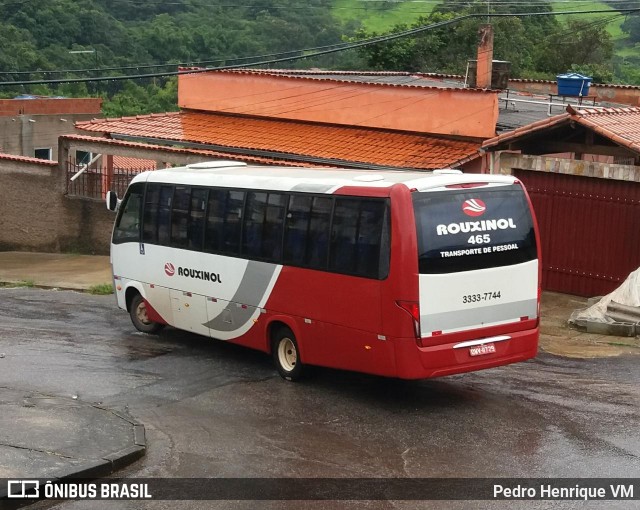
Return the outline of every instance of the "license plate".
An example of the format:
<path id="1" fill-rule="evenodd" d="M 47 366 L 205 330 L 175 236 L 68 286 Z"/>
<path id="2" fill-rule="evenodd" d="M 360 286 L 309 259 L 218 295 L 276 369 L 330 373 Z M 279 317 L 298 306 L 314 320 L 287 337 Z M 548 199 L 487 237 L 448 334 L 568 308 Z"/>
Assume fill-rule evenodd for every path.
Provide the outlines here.
<path id="1" fill-rule="evenodd" d="M 496 349 L 494 343 L 488 343 L 479 346 L 475 346 L 470 348 L 469 352 L 470 356 L 477 356 L 495 353 Z"/>

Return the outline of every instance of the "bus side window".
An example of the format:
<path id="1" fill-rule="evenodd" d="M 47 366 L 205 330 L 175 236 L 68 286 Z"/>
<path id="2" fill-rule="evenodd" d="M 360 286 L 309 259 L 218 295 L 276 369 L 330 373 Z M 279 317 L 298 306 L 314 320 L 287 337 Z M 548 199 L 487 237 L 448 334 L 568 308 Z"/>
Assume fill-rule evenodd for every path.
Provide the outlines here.
<path id="1" fill-rule="evenodd" d="M 223 252 L 233 255 L 238 255 L 240 241 L 241 225 L 245 195 L 245 191 L 229 191 L 224 212 L 224 224 L 223 239 L 224 241 Z"/>
<path id="2" fill-rule="evenodd" d="M 305 260 L 305 265 L 315 269 L 326 269 L 327 265 L 329 241 L 329 232 L 333 202 L 333 198 L 323 197 L 314 197 L 313 201 L 306 247 Z"/>
<path id="3" fill-rule="evenodd" d="M 373 277 L 379 277 L 378 270 L 380 262 L 381 239 L 385 217 L 386 203 L 379 201 L 363 201 L 361 205 L 358 229 L 357 248 L 357 262 L 356 273 L 364 276 Z"/>
<path id="4" fill-rule="evenodd" d="M 245 192 L 239 191 L 232 191 L 221 189 L 210 189 L 208 200 L 208 209 L 205 234 L 205 251 L 233 255 L 238 255 L 239 251 L 241 224 L 242 212 Z"/>
<path id="5" fill-rule="evenodd" d="M 268 194 L 264 192 L 250 192 L 247 196 L 243 229 L 242 254 L 252 257 L 260 257 L 262 254 L 262 242 L 264 227 L 266 208 Z"/>
<path id="6" fill-rule="evenodd" d="M 379 278 L 380 255 L 383 227 L 385 219 L 386 202 L 380 200 L 352 199 L 337 199 L 333 220 L 332 241 L 330 253 L 330 269 L 338 272 L 373 278 Z"/>
<path id="7" fill-rule="evenodd" d="M 191 197 L 188 232 L 188 248 L 190 249 L 199 251 L 203 249 L 205 219 L 205 215 L 208 190 L 203 188 L 197 188 L 192 190 Z"/>
<path id="8" fill-rule="evenodd" d="M 311 214 L 311 208 L 313 197 L 309 196 L 295 194 L 290 197 L 289 207 L 285 224 L 284 257 L 284 262 L 296 265 L 305 265 L 305 254 L 308 236 L 308 232 Z"/>
<path id="9" fill-rule="evenodd" d="M 134 242 L 140 242 L 140 225 L 142 198 L 144 189 L 143 182 L 131 185 L 121 207 L 121 211 L 113 234 L 113 243 Z"/>
<path id="10" fill-rule="evenodd" d="M 189 213 L 191 193 L 191 188 L 186 186 L 176 186 L 173 197 L 173 206 L 171 216 L 171 246 L 179 248 L 186 248 L 188 245 L 188 233 Z"/>
<path id="11" fill-rule="evenodd" d="M 145 198 L 143 222 L 143 242 L 147 243 L 156 244 L 158 240 L 157 229 L 158 209 L 158 205 L 160 193 L 160 185 L 156 184 L 147 184 L 147 188 Z"/>
<path id="12" fill-rule="evenodd" d="M 170 245 L 171 221 L 171 208 L 173 193 L 173 186 L 161 186 L 158 209 L 158 244 L 165 246 Z"/>
<path id="13" fill-rule="evenodd" d="M 205 238 L 205 250 L 209 252 L 218 252 L 222 250 L 223 242 L 223 238 L 224 210 L 228 192 L 224 190 L 216 189 L 211 189 L 209 193 L 208 202 L 208 211 L 206 223 Z"/>
<path id="14" fill-rule="evenodd" d="M 357 249 L 357 243 L 359 212 L 359 201 L 352 199 L 341 199 L 337 199 L 333 219 L 333 223 L 331 235 L 331 243 L 329 269 L 343 273 L 356 273 Z"/>
<path id="15" fill-rule="evenodd" d="M 265 214 L 265 218 L 263 236 L 263 240 L 261 250 L 261 257 L 268 259 L 273 262 L 280 262 L 282 255 L 282 247 L 284 224 L 284 216 L 289 196 L 281 193 L 269 193 Z"/>
<path id="16" fill-rule="evenodd" d="M 387 202 L 384 207 L 382 221 L 379 257 L 378 273 L 377 277 L 380 279 L 385 279 L 389 275 L 390 265 L 391 236 L 390 227 L 390 204 Z"/>

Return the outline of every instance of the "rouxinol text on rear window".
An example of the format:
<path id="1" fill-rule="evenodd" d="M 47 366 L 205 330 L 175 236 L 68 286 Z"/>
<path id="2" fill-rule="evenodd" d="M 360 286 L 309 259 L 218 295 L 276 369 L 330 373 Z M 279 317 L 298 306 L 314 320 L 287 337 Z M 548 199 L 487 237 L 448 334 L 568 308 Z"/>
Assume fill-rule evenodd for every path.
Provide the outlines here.
<path id="1" fill-rule="evenodd" d="M 417 229 L 419 269 L 421 274 L 440 274 L 511 265 L 535 259 L 537 255 L 534 227 L 526 198 L 521 186 L 515 185 L 483 186 L 466 189 L 453 189 L 415 193 L 413 202 Z"/>

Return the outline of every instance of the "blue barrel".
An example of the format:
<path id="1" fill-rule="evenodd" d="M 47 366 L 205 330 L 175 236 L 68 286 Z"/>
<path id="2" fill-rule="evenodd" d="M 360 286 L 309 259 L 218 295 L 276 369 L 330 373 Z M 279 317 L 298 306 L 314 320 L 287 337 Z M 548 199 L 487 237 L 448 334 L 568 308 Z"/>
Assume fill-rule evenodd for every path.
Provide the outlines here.
<path id="1" fill-rule="evenodd" d="M 557 75 L 557 81 L 558 95 L 563 96 L 574 96 L 579 97 L 588 95 L 590 86 L 592 81 L 592 77 L 582 75 L 578 73 L 568 73 L 566 74 Z"/>

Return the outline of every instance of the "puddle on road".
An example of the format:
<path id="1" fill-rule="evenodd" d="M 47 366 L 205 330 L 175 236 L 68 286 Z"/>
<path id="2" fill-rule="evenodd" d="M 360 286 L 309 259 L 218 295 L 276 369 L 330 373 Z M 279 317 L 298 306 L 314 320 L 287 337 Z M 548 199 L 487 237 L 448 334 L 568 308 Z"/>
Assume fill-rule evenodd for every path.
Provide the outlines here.
<path id="1" fill-rule="evenodd" d="M 165 346 L 152 343 L 142 343 L 139 338 L 133 337 L 133 343 L 121 346 L 123 347 L 124 353 L 129 361 L 140 361 L 162 356 L 171 352 L 174 350 L 174 346 Z"/>

